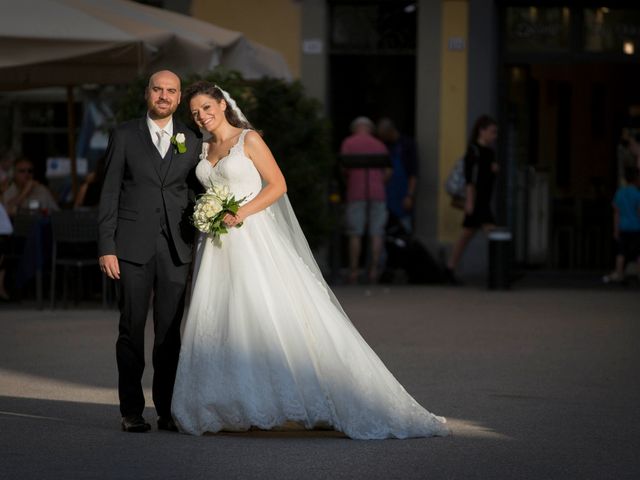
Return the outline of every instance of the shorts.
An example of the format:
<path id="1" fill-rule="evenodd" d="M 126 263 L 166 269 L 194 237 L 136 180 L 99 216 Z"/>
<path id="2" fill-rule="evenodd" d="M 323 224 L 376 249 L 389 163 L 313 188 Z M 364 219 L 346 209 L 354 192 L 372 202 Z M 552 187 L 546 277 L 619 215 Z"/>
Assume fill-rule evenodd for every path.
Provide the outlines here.
<path id="1" fill-rule="evenodd" d="M 366 226 L 369 236 L 384 236 L 388 215 L 385 201 L 369 201 L 359 200 L 347 202 L 345 215 L 346 217 L 346 234 L 352 236 L 360 236 L 364 235 Z M 368 213 L 367 210 L 367 202 L 368 204 Z"/>
<path id="2" fill-rule="evenodd" d="M 620 231 L 619 238 L 617 244 L 617 255 L 624 255 L 625 261 L 630 262 L 636 261 L 640 255 L 640 231 Z"/>

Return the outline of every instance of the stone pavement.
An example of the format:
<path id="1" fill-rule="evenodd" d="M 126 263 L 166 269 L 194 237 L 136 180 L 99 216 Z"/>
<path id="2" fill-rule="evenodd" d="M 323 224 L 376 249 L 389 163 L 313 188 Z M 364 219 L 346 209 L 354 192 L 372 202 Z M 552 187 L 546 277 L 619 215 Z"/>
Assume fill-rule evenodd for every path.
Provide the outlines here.
<path id="1" fill-rule="evenodd" d="M 640 375 L 640 293 L 639 289 L 550 288 L 523 288 L 509 292 L 489 292 L 480 288 L 409 287 L 341 288 L 335 291 L 358 329 L 412 395 L 429 410 L 447 417 L 454 432 L 451 437 L 407 440 L 353 441 L 330 432 L 255 432 L 197 437 L 154 431 L 143 435 L 119 432 L 114 347 L 118 313 L 90 308 L 40 312 L 22 307 L 0 305 L 0 478 L 8 479 L 389 479 L 640 479 Z M 147 420 L 155 419 L 151 408 L 146 412 Z M 149 371 L 144 378 L 149 387 Z"/>

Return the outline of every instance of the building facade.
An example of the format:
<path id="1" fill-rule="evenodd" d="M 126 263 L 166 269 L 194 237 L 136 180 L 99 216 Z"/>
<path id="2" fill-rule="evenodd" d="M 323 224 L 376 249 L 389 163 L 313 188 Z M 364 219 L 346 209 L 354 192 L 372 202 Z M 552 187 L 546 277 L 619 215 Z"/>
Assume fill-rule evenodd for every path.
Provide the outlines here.
<path id="1" fill-rule="evenodd" d="M 500 122 L 498 157 L 502 168 L 494 201 L 498 220 L 514 232 L 516 259 L 522 264 L 562 268 L 605 268 L 611 260 L 611 198 L 621 176 L 621 137 L 636 130 L 640 100 L 638 57 L 640 46 L 640 5 L 632 1 L 592 2 L 588 1 L 452 0 L 276 0 L 269 2 L 238 0 L 226 14 L 223 2 L 193 1 L 191 14 L 243 32 L 258 41 L 283 52 L 309 93 L 323 101 L 334 128 L 337 143 L 347 132 L 348 121 L 358 115 L 391 116 L 405 132 L 414 136 L 418 142 L 421 171 L 416 219 L 417 234 L 432 251 L 444 255 L 461 230 L 462 213 L 452 208 L 442 186 L 455 161 L 464 153 L 472 123 L 482 113 L 490 114 Z M 463 261 L 466 271 L 481 272 L 486 266 L 486 241 L 479 237 Z M 259 12 L 251 16 L 240 12 Z"/>
<path id="2" fill-rule="evenodd" d="M 500 128 L 498 154 L 501 170 L 494 203 L 499 223 L 514 231 L 516 260 L 521 264 L 562 268 L 604 269 L 611 261 L 611 199 L 629 157 L 626 145 L 640 129 L 640 4 L 631 0 L 609 0 L 605 6 L 589 0 L 236 0 L 232 3 L 219 0 L 152 0 L 145 3 L 186 13 L 224 28 L 243 32 L 248 38 L 283 53 L 292 72 L 303 83 L 308 93 L 321 101 L 333 125 L 335 151 L 354 116 L 391 117 L 403 132 L 415 137 L 419 148 L 420 175 L 416 211 L 416 233 L 433 254 L 443 258 L 461 231 L 462 213 L 452 207 L 442 185 L 454 164 L 465 151 L 471 125 L 480 114 L 490 114 L 498 120 Z M 37 158 L 64 150 L 65 135 L 64 104 L 50 99 L 35 99 L 51 103 L 46 110 L 30 108 L 31 97 L 23 100 L 13 130 L 0 136 L 3 145 L 22 145 L 22 152 Z M 479 235 L 463 260 L 463 270 L 479 273 L 486 268 L 486 240 Z M 10 119 L 10 105 L 0 98 L 0 118 Z"/>

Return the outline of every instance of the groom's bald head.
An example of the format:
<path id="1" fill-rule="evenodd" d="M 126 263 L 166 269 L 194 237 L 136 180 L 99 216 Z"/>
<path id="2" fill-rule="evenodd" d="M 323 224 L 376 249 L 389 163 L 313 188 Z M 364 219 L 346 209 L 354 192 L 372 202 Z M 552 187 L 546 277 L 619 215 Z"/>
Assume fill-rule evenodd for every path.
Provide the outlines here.
<path id="1" fill-rule="evenodd" d="M 152 74 L 149 79 L 148 88 L 149 88 L 154 84 L 160 82 L 172 82 L 177 85 L 178 90 L 180 89 L 181 81 L 177 74 L 169 70 L 162 70 Z"/>
<path id="2" fill-rule="evenodd" d="M 161 119 L 166 118 L 172 115 L 179 105 L 181 94 L 181 83 L 180 79 L 175 73 L 168 70 L 163 70 L 152 74 L 145 92 L 145 96 L 150 116 L 154 119 Z"/>

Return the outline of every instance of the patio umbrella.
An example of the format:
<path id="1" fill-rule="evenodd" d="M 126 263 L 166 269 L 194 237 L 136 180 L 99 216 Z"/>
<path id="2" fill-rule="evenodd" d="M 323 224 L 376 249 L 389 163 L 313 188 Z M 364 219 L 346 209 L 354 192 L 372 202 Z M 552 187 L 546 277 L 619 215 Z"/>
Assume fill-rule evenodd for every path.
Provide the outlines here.
<path id="1" fill-rule="evenodd" d="M 74 194 L 77 186 L 74 145 L 73 86 L 85 84 L 112 84 L 125 83 L 140 75 L 168 67 L 180 74 L 205 72 L 219 65 L 239 71 L 247 78 L 266 76 L 290 79 L 290 73 L 282 55 L 275 51 L 250 41 L 239 32 L 228 30 L 185 15 L 124 0 L 22 0 L 4 3 L 0 19 L 0 90 L 18 90 L 49 86 L 67 86 L 69 110 L 69 155 L 71 159 Z"/>

